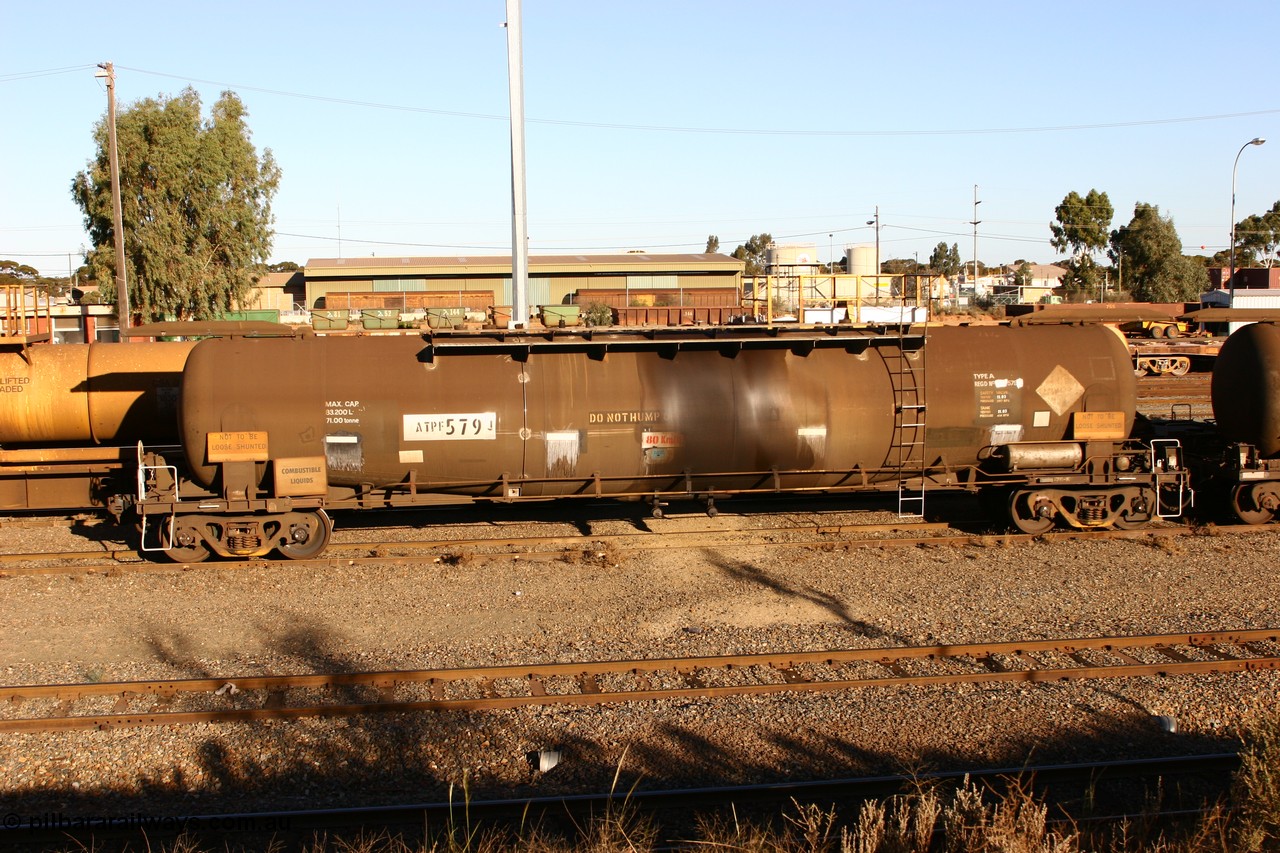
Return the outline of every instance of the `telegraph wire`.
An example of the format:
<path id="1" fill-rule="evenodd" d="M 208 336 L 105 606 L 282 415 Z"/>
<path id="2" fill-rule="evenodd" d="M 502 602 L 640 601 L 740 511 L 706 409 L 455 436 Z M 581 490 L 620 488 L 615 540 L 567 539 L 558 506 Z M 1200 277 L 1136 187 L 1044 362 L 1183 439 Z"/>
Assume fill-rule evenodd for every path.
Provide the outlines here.
<path id="1" fill-rule="evenodd" d="M 1280 108 L 1253 111 L 1145 120 L 1031 127 L 855 130 L 753 128 L 727 128 L 597 122 L 526 117 L 526 122 L 533 124 L 615 130 L 692 134 L 782 136 L 843 137 L 886 137 L 1030 134 L 1125 128 L 1215 121 L 1280 114 Z M 509 115 L 458 111 L 342 98 L 230 83 L 118 65 L 117 69 L 142 74 L 220 87 L 237 91 L 249 91 L 285 97 L 357 107 L 491 121 L 509 122 Z"/>

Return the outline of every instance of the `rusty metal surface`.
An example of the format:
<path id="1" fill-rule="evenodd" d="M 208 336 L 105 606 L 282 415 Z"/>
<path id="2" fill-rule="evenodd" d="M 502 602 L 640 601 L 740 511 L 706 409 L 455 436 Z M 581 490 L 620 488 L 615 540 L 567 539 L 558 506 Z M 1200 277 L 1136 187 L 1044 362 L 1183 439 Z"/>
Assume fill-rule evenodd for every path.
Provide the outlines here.
<path id="1" fill-rule="evenodd" d="M 183 366 L 194 342 L 138 344 L 99 343 L 35 346 L 20 352 L 0 352 L 0 441 L 2 445 L 58 444 L 120 441 L 173 441 L 176 437 L 176 402 Z"/>
<path id="2" fill-rule="evenodd" d="M 161 343 L 90 344 L 87 379 L 92 437 L 95 442 L 120 441 L 130 443 L 142 440 L 150 443 L 175 440 L 177 433 L 177 406 L 182 370 L 195 342 L 165 342 Z"/>
<path id="3" fill-rule="evenodd" d="M 1197 322 L 1275 322 L 1280 321 L 1280 308 L 1205 308 L 1182 315 L 1181 319 Z"/>
<path id="4" fill-rule="evenodd" d="M 90 440 L 92 436 L 86 384 L 90 344 L 64 344 L 32 347 L 22 352 L 0 351 L 0 391 L 4 401 L 0 408 L 0 445 Z"/>
<path id="5" fill-rule="evenodd" d="M 1280 454 L 1280 327 L 1267 323 L 1256 323 L 1237 330 L 1223 345 L 1214 368 L 1211 388 L 1214 416 L 1227 439 L 1255 444 L 1264 457 L 1273 458 Z"/>
<path id="6" fill-rule="evenodd" d="M 48 731 L 398 712 L 501 709 L 548 704 L 584 705 L 687 697 L 716 698 L 786 692 L 833 691 L 874 687 L 991 682 L 1039 683 L 1074 679 L 1255 671 L 1280 669 L 1280 657 L 1275 654 L 1280 629 L 1266 629 L 1201 633 L 804 652 L 686 658 L 538 664 L 459 669 L 212 678 L 164 681 L 14 686 L 0 688 L 0 701 L 53 700 L 66 703 L 91 697 L 166 698 L 181 694 L 215 694 L 233 707 L 187 711 L 149 711 L 0 720 L 0 731 Z M 286 705 L 283 690 L 343 690 L 339 702 Z M 388 700 L 389 690 L 425 690 L 429 698 Z M 377 699 L 350 701 L 346 691 L 361 688 L 376 692 Z M 233 698 L 240 693 L 267 693 L 252 706 Z"/>
<path id="7" fill-rule="evenodd" d="M 265 431 L 270 437 L 270 458 L 324 457 L 334 486 L 412 484 L 415 491 L 476 493 L 476 484 L 506 483 L 523 497 L 566 494 L 593 480 L 603 495 L 655 491 L 654 477 L 712 477 L 707 487 L 734 489 L 769 488 L 759 477 L 786 471 L 788 490 L 847 485 L 850 470 L 883 471 L 879 479 L 896 479 L 894 389 L 903 340 L 865 330 L 817 330 L 779 334 L 774 329 L 634 335 L 385 337 L 209 340 L 192 351 L 184 378 L 183 439 L 194 478 L 208 486 L 216 473 L 205 457 L 205 436 L 212 432 Z M 930 328 L 924 353 L 909 345 L 906 360 L 913 377 L 927 375 L 928 452 L 950 465 L 972 464 L 987 445 L 1067 438 L 1076 411 L 1124 412 L 1127 432 L 1136 407 L 1136 383 L 1125 345 L 1110 329 L 1060 326 Z"/>
<path id="8" fill-rule="evenodd" d="M 123 332 L 123 336 L 132 338 L 229 336 L 246 335 L 293 336 L 311 333 L 308 327 L 294 327 L 284 324 L 264 321 L 212 320 L 210 321 L 165 321 L 134 326 Z"/>
<path id="9" fill-rule="evenodd" d="M 1120 323 L 1150 321 L 1169 321 L 1180 314 L 1181 306 L 1137 303 L 1099 303 L 1095 304 L 1067 304 L 1043 306 L 1029 313 L 1015 317 L 1011 322 L 1018 324 L 1078 323 Z"/>

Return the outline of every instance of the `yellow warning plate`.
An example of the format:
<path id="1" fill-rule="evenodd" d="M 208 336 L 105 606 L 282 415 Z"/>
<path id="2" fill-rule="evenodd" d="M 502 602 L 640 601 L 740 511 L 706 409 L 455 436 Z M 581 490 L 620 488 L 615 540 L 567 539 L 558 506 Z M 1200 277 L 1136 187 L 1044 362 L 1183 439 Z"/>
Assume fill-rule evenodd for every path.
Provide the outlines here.
<path id="1" fill-rule="evenodd" d="M 219 463 L 253 461 L 268 461 L 268 434 L 264 431 L 239 431 L 237 432 L 209 432 L 207 438 L 207 458 L 209 463 Z"/>
<path id="2" fill-rule="evenodd" d="M 1122 411 L 1097 412 L 1076 412 L 1073 416 L 1073 438 L 1084 440 L 1121 440 L 1127 437 L 1125 426 L 1126 418 Z"/>

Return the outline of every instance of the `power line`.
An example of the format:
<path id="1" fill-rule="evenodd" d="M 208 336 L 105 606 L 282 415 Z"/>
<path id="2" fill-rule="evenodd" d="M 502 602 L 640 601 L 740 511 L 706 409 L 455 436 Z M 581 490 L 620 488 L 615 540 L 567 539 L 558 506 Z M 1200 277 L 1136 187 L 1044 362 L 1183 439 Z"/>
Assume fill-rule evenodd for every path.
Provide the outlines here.
<path id="1" fill-rule="evenodd" d="M 97 66 L 91 64 L 86 64 L 52 69 L 40 70 L 0 75 L 0 83 L 12 82 L 49 76 L 72 73 L 78 73 Z"/>
<path id="2" fill-rule="evenodd" d="M 558 119 L 526 118 L 526 122 L 535 124 L 615 130 L 696 134 L 729 135 L 862 137 L 991 135 L 1045 133 L 1111 129 L 1215 121 L 1280 114 L 1280 108 L 1245 112 L 1117 122 L 1027 127 L 855 130 L 706 127 L 598 122 Z M 508 115 L 478 113 L 341 98 L 224 82 L 125 66 L 117 66 L 120 70 L 243 91 L 251 91 L 285 97 L 366 108 L 491 121 L 509 121 Z"/>

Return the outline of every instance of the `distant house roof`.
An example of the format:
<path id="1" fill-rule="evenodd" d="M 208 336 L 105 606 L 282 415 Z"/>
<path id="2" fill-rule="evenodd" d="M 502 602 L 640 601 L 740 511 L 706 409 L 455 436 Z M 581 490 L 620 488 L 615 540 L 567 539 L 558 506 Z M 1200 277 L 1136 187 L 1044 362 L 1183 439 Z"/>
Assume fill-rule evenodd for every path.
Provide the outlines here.
<path id="1" fill-rule="evenodd" d="M 386 276 L 415 272 L 441 275 L 467 273 L 474 275 L 510 275 L 512 265 L 511 256 L 469 255 L 467 256 L 319 258 L 308 260 L 304 268 L 307 278 L 370 276 Z M 528 270 L 545 274 L 618 272 L 661 269 L 672 272 L 742 272 L 744 262 L 721 253 L 678 254 L 624 253 L 604 255 L 530 255 Z"/>
<path id="2" fill-rule="evenodd" d="M 260 288 L 287 288 L 291 283 L 300 285 L 302 281 L 302 271 L 296 271 L 274 272 L 267 272 L 257 280 L 256 285 Z M 293 279 L 297 279 L 296 283 Z"/>
<path id="3" fill-rule="evenodd" d="M 1056 265 L 1042 264 L 1032 264 L 1031 267 L 1033 279 L 1045 279 L 1060 280 L 1067 273 L 1066 269 Z"/>

